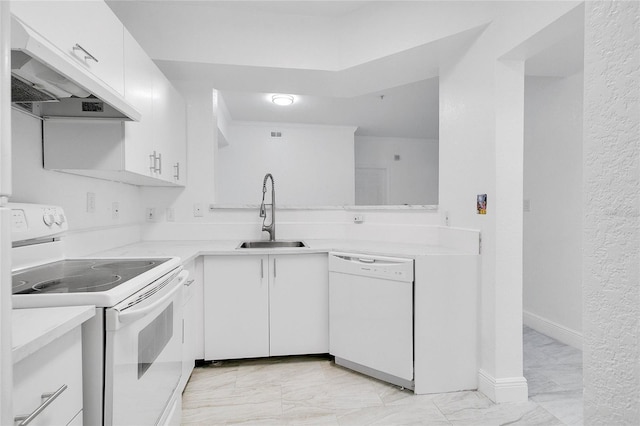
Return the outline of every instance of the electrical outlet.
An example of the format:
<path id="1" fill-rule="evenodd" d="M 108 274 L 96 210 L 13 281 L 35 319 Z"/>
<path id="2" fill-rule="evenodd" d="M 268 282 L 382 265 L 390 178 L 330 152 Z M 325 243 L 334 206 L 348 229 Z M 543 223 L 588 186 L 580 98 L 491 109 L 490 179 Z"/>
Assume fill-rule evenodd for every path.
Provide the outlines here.
<path id="1" fill-rule="evenodd" d="M 166 220 L 169 222 L 174 222 L 175 220 L 175 213 L 174 208 L 168 207 L 170 208 L 166 208 Z"/>
<path id="2" fill-rule="evenodd" d="M 86 201 L 86 209 L 87 213 L 94 213 L 95 211 L 95 193 L 91 192 L 87 192 Z"/>
<path id="3" fill-rule="evenodd" d="M 353 215 L 353 222 L 356 223 L 363 223 L 364 221 L 364 215 L 360 214 L 357 214 Z"/>
<path id="4" fill-rule="evenodd" d="M 156 209 L 154 208 L 147 208 L 146 211 L 146 220 L 149 221 L 155 221 L 156 217 Z"/>
<path id="5" fill-rule="evenodd" d="M 118 202 L 112 202 L 112 219 L 117 220 L 119 217 L 119 213 L 120 211 Z"/>
<path id="6" fill-rule="evenodd" d="M 193 211 L 194 217 L 203 217 L 204 213 L 203 212 L 203 205 L 199 203 L 195 204 L 194 205 L 194 209 Z"/>

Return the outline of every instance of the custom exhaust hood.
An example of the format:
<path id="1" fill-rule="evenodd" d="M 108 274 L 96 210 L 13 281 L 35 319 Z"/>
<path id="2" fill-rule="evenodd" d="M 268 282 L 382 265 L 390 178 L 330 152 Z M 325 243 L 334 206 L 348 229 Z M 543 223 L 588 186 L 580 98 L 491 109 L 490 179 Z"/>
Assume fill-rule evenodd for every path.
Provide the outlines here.
<path id="1" fill-rule="evenodd" d="M 44 118 L 66 117 L 140 121 L 141 113 L 127 102 L 124 97 L 94 76 L 37 33 L 16 19 L 12 17 L 11 26 L 12 103 Z"/>

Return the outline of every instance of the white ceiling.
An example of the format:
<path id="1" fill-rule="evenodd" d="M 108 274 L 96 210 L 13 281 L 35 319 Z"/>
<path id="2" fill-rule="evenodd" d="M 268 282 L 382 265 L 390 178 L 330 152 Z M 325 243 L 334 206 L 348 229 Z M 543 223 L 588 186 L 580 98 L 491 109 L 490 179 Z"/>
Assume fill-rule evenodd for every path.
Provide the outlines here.
<path id="1" fill-rule="evenodd" d="M 214 2 L 201 0 L 197 1 L 184 0 L 182 3 L 190 3 L 198 5 L 212 5 L 229 7 L 242 8 L 253 11 L 260 11 L 272 14 L 299 16 L 315 16 L 336 17 L 345 15 L 361 9 L 371 1 L 344 1 L 340 0 L 324 1 L 313 0 L 283 1 L 220 1 Z"/>
<path id="2" fill-rule="evenodd" d="M 489 23 L 486 18 L 468 19 L 461 24 L 434 21 L 443 27 L 433 29 L 430 41 L 414 41 L 408 44 L 385 36 L 369 43 L 381 31 L 389 34 L 402 29 L 403 22 L 387 22 L 380 8 L 385 4 L 402 7 L 420 2 L 348 1 L 196 1 L 190 0 L 106 1 L 171 81 L 217 89 L 224 99 L 233 120 L 248 121 L 349 125 L 357 126 L 360 135 L 423 138 L 438 138 L 438 77 L 441 61 L 457 57 L 473 42 Z M 577 25 L 574 21 L 558 22 L 558 40 L 553 43 L 545 42 L 546 47 L 527 57 L 526 73 L 537 75 L 568 75 L 582 68 L 582 31 L 567 31 L 567 27 Z M 278 107 L 268 102 L 267 94 L 284 93 L 296 95 L 297 102 L 288 108 Z M 384 26 L 353 26 L 354 22 L 378 22 Z M 356 37 L 357 42 L 345 44 L 345 37 Z"/>
<path id="3" fill-rule="evenodd" d="M 329 97 L 306 95 L 295 95 L 295 105 L 284 107 L 271 103 L 271 93 L 244 92 L 238 91 L 220 91 L 229 111 L 232 119 L 243 121 L 274 122 L 285 122 L 332 125 L 358 125 L 357 134 L 365 136 L 381 136 L 415 138 L 438 138 L 438 77 L 374 93 L 369 93 L 353 97 Z"/>

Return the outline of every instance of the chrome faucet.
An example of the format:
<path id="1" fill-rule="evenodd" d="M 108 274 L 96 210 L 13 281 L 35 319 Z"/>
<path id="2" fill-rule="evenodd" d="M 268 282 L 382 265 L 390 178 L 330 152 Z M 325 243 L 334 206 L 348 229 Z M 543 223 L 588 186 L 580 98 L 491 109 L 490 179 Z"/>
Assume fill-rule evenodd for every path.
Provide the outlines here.
<path id="1" fill-rule="evenodd" d="M 270 236 L 270 241 L 275 241 L 275 186 L 274 179 L 271 173 L 267 173 L 264 178 L 262 192 L 263 192 L 261 205 L 260 206 L 260 217 L 263 217 L 262 231 L 267 231 Z M 266 218 L 267 216 L 265 206 L 265 195 L 267 190 L 266 185 L 268 177 L 271 179 L 271 222 L 269 225 L 265 225 Z"/>

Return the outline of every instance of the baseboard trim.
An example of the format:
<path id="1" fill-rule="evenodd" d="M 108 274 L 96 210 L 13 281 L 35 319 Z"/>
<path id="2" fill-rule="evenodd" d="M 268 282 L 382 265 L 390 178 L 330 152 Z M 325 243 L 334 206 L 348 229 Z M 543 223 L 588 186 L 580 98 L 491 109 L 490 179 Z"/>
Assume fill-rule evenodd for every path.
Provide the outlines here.
<path id="1" fill-rule="evenodd" d="M 528 387 L 526 379 L 523 377 L 495 378 L 481 368 L 478 373 L 478 390 L 487 396 L 495 403 L 524 402 L 528 400 Z"/>
<path id="2" fill-rule="evenodd" d="M 583 337 L 581 333 L 540 316 L 525 310 L 523 313 L 523 323 L 527 326 L 539 332 L 575 348 L 582 350 L 583 344 Z"/>

